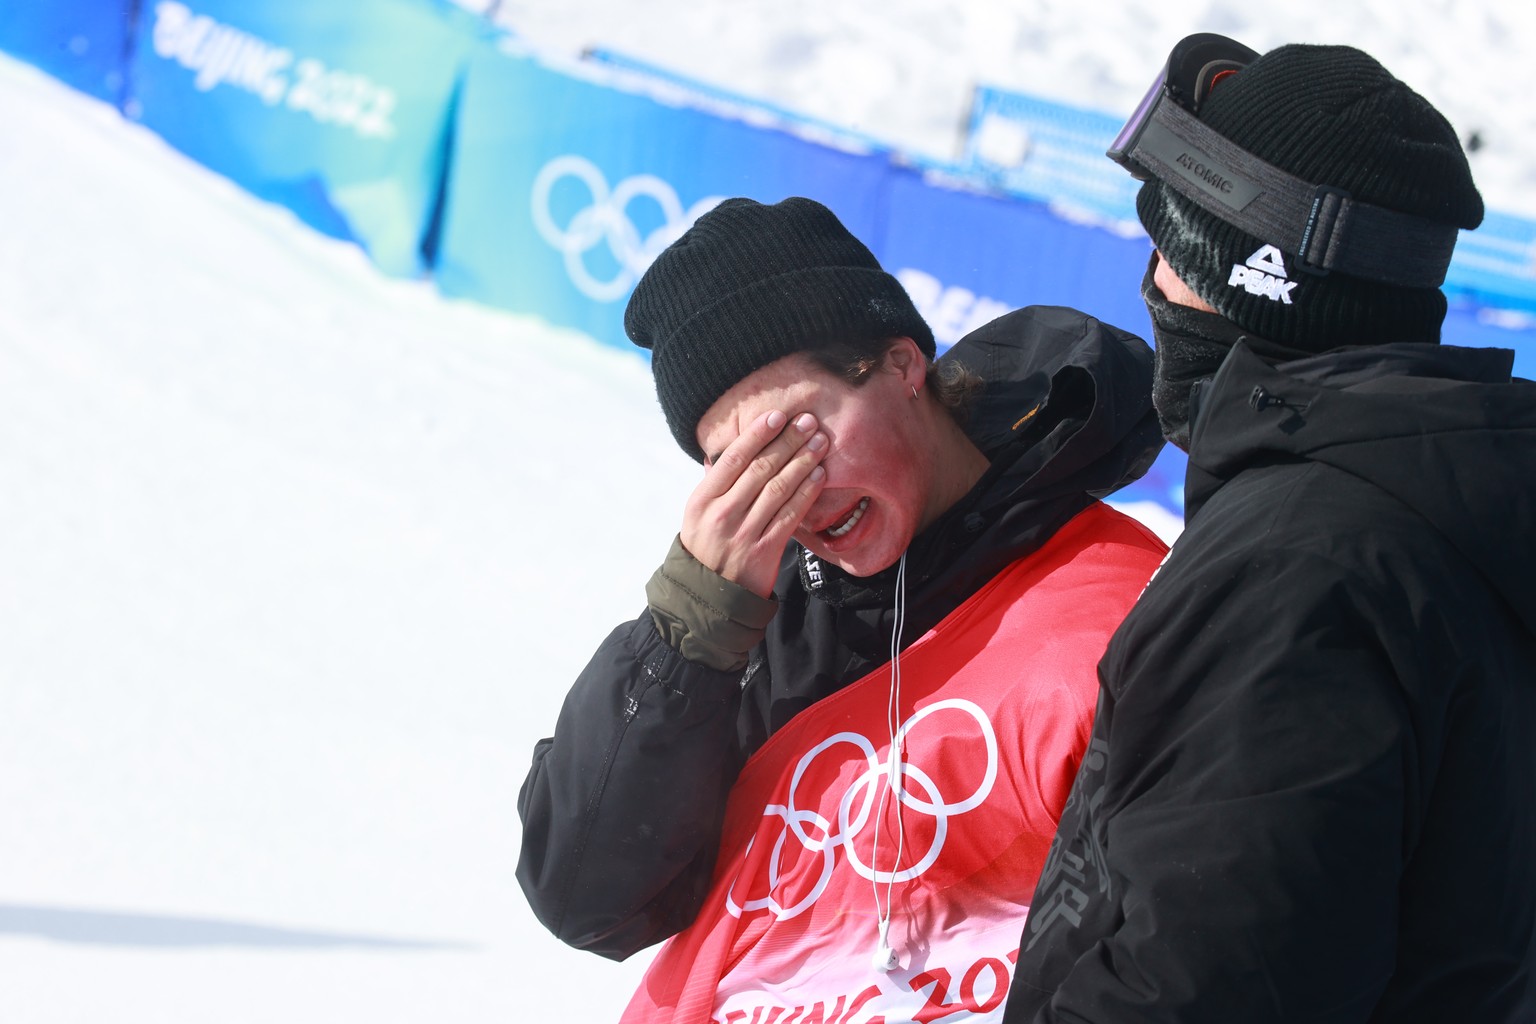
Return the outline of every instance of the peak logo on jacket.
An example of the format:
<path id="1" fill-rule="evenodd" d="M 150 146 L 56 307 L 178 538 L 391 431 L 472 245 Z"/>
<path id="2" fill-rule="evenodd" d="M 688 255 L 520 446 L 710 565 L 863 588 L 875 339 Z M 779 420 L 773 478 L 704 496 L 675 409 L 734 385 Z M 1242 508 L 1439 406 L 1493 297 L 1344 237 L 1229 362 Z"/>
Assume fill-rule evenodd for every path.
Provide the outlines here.
<path id="1" fill-rule="evenodd" d="M 895 759 L 864 735 L 849 731 L 836 733 L 807 750 L 796 762 L 783 803 L 766 804 L 761 825 L 744 850 L 739 871 L 726 896 L 726 910 L 734 917 L 765 910 L 781 921 L 795 918 L 812 907 L 830 885 L 840 863 L 874 884 L 902 883 L 917 878 L 934 866 L 944 849 L 951 819 L 983 805 L 996 781 L 999 764 L 997 739 L 985 712 L 970 700 L 940 700 L 917 711 L 898 728 L 893 748 L 901 754 Z"/>

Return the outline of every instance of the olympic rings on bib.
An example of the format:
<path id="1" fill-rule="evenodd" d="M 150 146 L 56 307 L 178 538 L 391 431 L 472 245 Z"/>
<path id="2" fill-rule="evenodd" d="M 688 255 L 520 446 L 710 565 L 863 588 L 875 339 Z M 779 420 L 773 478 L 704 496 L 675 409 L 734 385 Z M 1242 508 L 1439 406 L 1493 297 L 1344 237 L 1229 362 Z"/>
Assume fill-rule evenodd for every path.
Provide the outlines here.
<path id="1" fill-rule="evenodd" d="M 784 823 L 766 860 L 766 895 L 739 899 L 737 888 L 758 889 L 740 873 L 726 895 L 726 908 L 735 918 L 752 911 L 769 910 L 779 921 L 794 918 L 813 906 L 832 880 L 840 847 L 850 867 L 864 879 L 881 883 L 902 882 L 918 877 L 931 868 L 941 854 L 947 836 L 949 819 L 979 807 L 991 792 L 999 770 L 998 743 L 986 714 L 969 700 L 951 699 L 925 706 L 904 722 L 897 733 L 898 746 L 905 746 L 914 727 L 939 710 L 957 710 L 973 720 L 986 751 L 985 772 L 973 791 L 959 800 L 945 800 L 932 773 L 907 760 L 899 768 L 904 783 L 897 789 L 901 805 L 908 811 L 933 818 L 933 833 L 927 851 L 911 866 L 895 871 L 862 861 L 853 842 L 868 826 L 882 779 L 890 776 L 889 762 L 866 736 L 853 732 L 840 732 L 820 742 L 801 756 L 791 776 L 786 803 L 765 805 L 763 818 L 778 818 Z M 804 806 L 799 792 L 811 767 L 826 752 L 844 744 L 852 746 L 866 768 L 838 797 L 829 791 L 812 795 L 812 805 Z M 820 854 L 822 862 L 814 882 L 793 901 L 784 900 L 784 855 L 791 837 L 807 853 Z M 743 865 L 751 863 L 751 850 L 764 833 L 760 831 L 748 843 L 742 855 Z M 836 803 L 835 823 L 828 813 Z"/>

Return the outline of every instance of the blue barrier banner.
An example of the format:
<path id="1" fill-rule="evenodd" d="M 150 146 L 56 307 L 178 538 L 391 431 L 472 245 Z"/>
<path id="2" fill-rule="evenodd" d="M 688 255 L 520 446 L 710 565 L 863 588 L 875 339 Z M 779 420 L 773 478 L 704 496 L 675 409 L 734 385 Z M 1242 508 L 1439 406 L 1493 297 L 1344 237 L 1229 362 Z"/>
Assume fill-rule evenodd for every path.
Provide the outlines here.
<path id="1" fill-rule="evenodd" d="M 82 92 L 115 104 L 119 102 L 129 47 L 133 0 L 71 0 L 67 3 L 8 1 L 0 18 L 0 49 L 37 67 Z"/>
<path id="2" fill-rule="evenodd" d="M 746 196 L 766 203 L 801 194 L 829 205 L 853 233 L 877 251 L 884 182 L 891 169 L 885 155 L 824 147 L 785 131 L 764 129 L 617 87 L 602 69 L 586 65 L 558 68 L 486 44 L 471 61 L 460 99 L 436 277 L 442 291 L 573 327 L 609 344 L 630 347 L 621 325 L 625 301 L 648 264 L 699 216 L 725 197 Z"/>
<path id="3" fill-rule="evenodd" d="M 993 188 L 1056 205 L 1068 215 L 1136 228 L 1137 222 L 1134 202 L 1139 183 L 1104 155 L 1122 124 L 1123 118 L 987 86 L 977 86 L 974 92 L 970 120 L 959 168 L 970 177 Z"/>
<path id="4" fill-rule="evenodd" d="M 1476 231 L 1461 231 L 1445 285 L 1448 290 L 1462 289 L 1476 293 L 1490 304 L 1536 312 L 1536 221 L 1490 211 Z"/>
<path id="5" fill-rule="evenodd" d="M 892 212 L 881 244 L 873 249 L 886 268 L 899 277 L 934 330 L 936 338 L 945 346 L 1004 312 L 1025 304 L 1071 305 L 1137 335 L 1148 336 L 1149 324 L 1138 289 L 1152 249 L 1145 236 L 1137 238 L 1066 221 L 1040 204 L 937 186 L 915 171 L 901 170 L 891 176 L 889 208 Z"/>
<path id="6" fill-rule="evenodd" d="M 289 207 L 308 224 L 332 236 L 358 241 L 386 274 L 413 275 L 424 269 L 423 247 L 438 200 L 457 78 L 476 39 L 478 21 L 466 12 L 438 0 L 382 0 L 363 6 L 340 0 L 267 0 L 259 5 L 232 0 L 144 0 L 125 110 L 191 157 L 236 181 L 254 194 Z"/>

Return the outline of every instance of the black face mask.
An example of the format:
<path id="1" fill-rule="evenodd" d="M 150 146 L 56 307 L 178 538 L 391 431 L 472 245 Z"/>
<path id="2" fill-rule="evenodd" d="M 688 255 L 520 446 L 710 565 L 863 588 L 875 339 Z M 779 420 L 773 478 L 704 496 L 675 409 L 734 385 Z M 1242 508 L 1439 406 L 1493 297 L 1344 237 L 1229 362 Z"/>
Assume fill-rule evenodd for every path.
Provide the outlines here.
<path id="1" fill-rule="evenodd" d="M 1197 385 L 1213 378 L 1232 347 L 1241 340 L 1260 358 L 1275 366 L 1315 354 L 1279 344 L 1246 332 L 1222 315 L 1169 302 L 1153 279 L 1158 257 L 1154 252 L 1142 284 L 1142 294 L 1152 319 L 1154 347 L 1153 403 L 1166 439 L 1187 452 L 1195 410 L 1190 407 Z"/>
<path id="2" fill-rule="evenodd" d="M 1152 398 L 1164 436 L 1175 446 L 1188 452 L 1191 427 L 1191 395 L 1196 385 L 1213 377 L 1233 345 L 1246 335 L 1236 325 L 1218 314 L 1169 302 L 1153 279 L 1157 258 L 1155 253 L 1143 280 L 1142 293 L 1153 323 L 1154 367 Z"/>

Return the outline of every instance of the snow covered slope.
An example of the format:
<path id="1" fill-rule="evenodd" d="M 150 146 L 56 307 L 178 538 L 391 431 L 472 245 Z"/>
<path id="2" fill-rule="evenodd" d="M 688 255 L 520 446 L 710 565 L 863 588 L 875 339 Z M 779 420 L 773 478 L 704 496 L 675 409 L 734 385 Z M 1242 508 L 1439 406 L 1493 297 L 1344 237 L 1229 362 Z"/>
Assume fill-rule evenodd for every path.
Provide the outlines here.
<path id="1" fill-rule="evenodd" d="M 427 286 L 382 281 L 353 248 L 326 241 L 172 153 L 154 137 L 30 69 L 0 57 L 0 488 L 0 846 L 0 1018 L 10 1022 L 597 1021 L 615 1018 L 639 972 L 560 947 L 532 918 L 515 884 L 517 790 L 535 741 L 551 729 L 565 689 L 607 628 L 643 607 L 642 585 L 669 542 L 695 469 L 672 448 L 640 360 L 535 322 L 442 302 Z"/>

